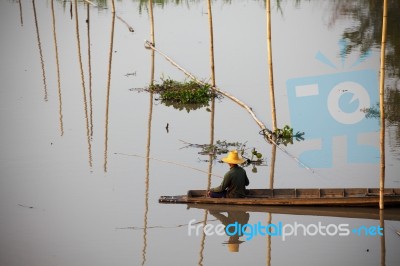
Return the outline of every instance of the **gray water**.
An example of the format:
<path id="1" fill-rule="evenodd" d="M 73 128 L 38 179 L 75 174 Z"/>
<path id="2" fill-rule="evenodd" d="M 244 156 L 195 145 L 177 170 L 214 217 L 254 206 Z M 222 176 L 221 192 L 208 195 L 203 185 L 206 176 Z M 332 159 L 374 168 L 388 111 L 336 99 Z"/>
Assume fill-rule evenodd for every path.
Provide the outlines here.
<path id="1" fill-rule="evenodd" d="M 398 220 L 386 220 L 384 237 L 351 234 L 347 236 L 293 236 L 288 238 L 257 236 L 249 240 L 242 236 L 238 252 L 228 252 L 228 236 L 188 234 L 190 220 L 216 225 L 222 223 L 207 211 L 182 205 L 158 204 L 161 195 L 180 195 L 191 189 L 206 189 L 209 156 L 201 155 L 199 148 L 187 147 L 187 143 L 207 145 L 210 141 L 210 112 L 205 108 L 190 111 L 178 110 L 160 103 L 158 96 L 141 91 L 151 83 L 151 51 L 144 48 L 144 40 L 150 40 L 150 22 L 147 2 L 116 0 L 116 16 L 114 21 L 110 5 L 90 6 L 90 32 L 87 26 L 87 5 L 78 1 L 78 25 L 74 6 L 70 2 L 54 1 L 54 23 L 50 1 L 0 1 L 1 64 L 0 79 L 0 149 L 0 265 L 290 265 L 399 265 L 400 256 L 398 252 L 400 224 Z M 379 187 L 379 121 L 360 112 L 360 107 L 372 107 L 377 103 L 380 43 L 368 45 L 370 39 L 364 39 L 351 50 L 343 50 L 352 44 L 343 40 L 344 32 L 357 28 L 373 9 L 367 1 L 328 1 L 283 1 L 279 4 L 272 2 L 272 42 L 275 91 L 278 127 L 288 125 L 305 134 L 303 140 L 277 150 L 273 186 L 277 188 L 324 187 Z M 265 7 L 263 1 L 213 1 L 213 11 L 216 85 L 248 104 L 266 126 L 271 127 L 267 56 Z M 154 5 L 155 46 L 201 80 L 210 80 L 208 16 L 206 1 L 164 1 Z M 245 110 L 227 98 L 216 100 L 214 140 L 245 143 L 248 154 L 253 147 L 263 154 L 264 161 L 255 174 L 251 166 L 246 168 L 252 188 L 269 187 L 272 149 L 259 133 L 260 128 Z M 285 214 L 285 210 L 271 211 L 267 208 L 256 211 L 248 210 L 250 224 L 262 223 L 347 224 L 352 228 L 380 226 L 380 220 L 300 214 Z M 386 187 L 400 187 L 399 130 L 395 103 L 390 106 L 392 119 L 386 125 Z M 184 81 L 185 75 L 156 53 L 154 68 L 155 83 L 167 78 Z M 398 57 L 395 51 L 391 58 L 395 62 L 387 71 L 387 91 L 398 96 Z M 213 175 L 223 176 L 228 167 L 218 162 L 224 154 L 211 163 Z M 365 31 L 367 37 L 381 31 L 373 27 Z M 390 28 L 400 23 L 399 17 L 392 17 Z M 212 186 L 219 185 L 221 178 L 212 176 Z M 389 53 L 397 50 L 400 40 L 396 46 L 389 42 Z M 346 9 L 352 6 L 358 13 L 358 17 Z M 335 98 L 339 90 L 351 92 Z M 121 18 L 133 28 L 131 33 Z"/>

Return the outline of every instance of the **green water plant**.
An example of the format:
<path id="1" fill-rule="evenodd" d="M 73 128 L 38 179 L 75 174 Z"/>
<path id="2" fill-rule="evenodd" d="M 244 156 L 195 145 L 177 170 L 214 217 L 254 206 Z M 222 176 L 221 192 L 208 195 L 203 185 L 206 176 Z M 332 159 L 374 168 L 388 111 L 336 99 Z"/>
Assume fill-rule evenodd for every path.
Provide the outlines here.
<path id="1" fill-rule="evenodd" d="M 216 97 L 215 93 L 211 89 L 210 84 L 202 85 L 192 80 L 183 82 L 176 81 L 169 78 L 165 79 L 161 79 L 161 83 L 157 84 L 154 84 L 149 87 L 149 91 L 154 93 L 158 93 L 160 97 L 159 99 L 162 103 L 166 103 L 170 105 L 177 104 L 177 105 L 194 104 L 198 106 L 208 106 L 209 102 L 212 97 Z"/>
<path id="2" fill-rule="evenodd" d="M 289 144 L 293 144 L 293 140 L 296 139 L 296 141 L 300 141 L 304 140 L 304 132 L 299 132 L 299 131 L 294 134 L 293 132 L 294 132 L 293 128 L 287 125 L 285 125 L 284 128 L 280 129 L 279 128 L 274 131 L 273 134 L 272 134 L 275 139 L 277 144 L 282 144 L 286 146 Z"/>
<path id="3" fill-rule="evenodd" d="M 204 155 L 212 156 L 212 160 L 218 160 L 219 155 L 225 155 L 231 150 L 237 150 L 242 157 L 246 160 L 242 165 L 244 167 L 252 166 L 252 172 L 257 173 L 257 166 L 265 166 L 266 157 L 265 159 L 262 153 L 260 153 L 254 146 L 249 153 L 249 148 L 246 148 L 246 143 L 236 142 L 231 142 L 224 140 L 217 140 L 215 144 L 209 145 L 211 144 L 194 144 L 182 141 L 187 145 L 183 148 L 191 147 L 200 149 L 199 154 Z M 200 160 L 203 161 L 208 162 L 208 160 Z"/>

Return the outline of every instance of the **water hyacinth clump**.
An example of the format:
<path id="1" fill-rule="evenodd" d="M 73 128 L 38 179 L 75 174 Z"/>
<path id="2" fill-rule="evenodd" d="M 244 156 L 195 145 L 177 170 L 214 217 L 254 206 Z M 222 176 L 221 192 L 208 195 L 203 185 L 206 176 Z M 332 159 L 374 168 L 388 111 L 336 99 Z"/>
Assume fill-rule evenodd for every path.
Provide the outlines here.
<path id="1" fill-rule="evenodd" d="M 149 87 L 150 92 L 158 93 L 160 96 L 159 100 L 163 103 L 167 103 L 192 104 L 198 104 L 207 106 L 211 98 L 215 97 L 215 93 L 211 89 L 210 84 L 202 85 L 195 82 L 196 81 L 181 82 L 170 79 L 163 79 L 161 84 L 154 84 Z"/>

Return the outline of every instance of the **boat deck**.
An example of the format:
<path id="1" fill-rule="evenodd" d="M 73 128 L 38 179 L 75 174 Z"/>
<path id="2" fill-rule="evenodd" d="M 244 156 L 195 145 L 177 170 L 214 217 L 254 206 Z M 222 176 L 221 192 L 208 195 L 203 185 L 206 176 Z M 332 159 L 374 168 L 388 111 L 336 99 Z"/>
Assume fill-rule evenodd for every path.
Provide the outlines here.
<path id="1" fill-rule="evenodd" d="M 187 195 L 171 196 L 160 196 L 159 203 L 194 203 L 217 204 L 248 205 L 312 205 L 342 206 L 346 205 L 351 206 L 378 206 L 379 200 L 379 188 L 298 188 L 282 188 L 280 189 L 253 189 L 247 190 L 247 194 L 245 198 L 212 198 L 206 197 L 206 190 L 189 190 Z M 386 188 L 384 191 L 384 199 L 385 205 L 400 205 L 400 188 Z"/>

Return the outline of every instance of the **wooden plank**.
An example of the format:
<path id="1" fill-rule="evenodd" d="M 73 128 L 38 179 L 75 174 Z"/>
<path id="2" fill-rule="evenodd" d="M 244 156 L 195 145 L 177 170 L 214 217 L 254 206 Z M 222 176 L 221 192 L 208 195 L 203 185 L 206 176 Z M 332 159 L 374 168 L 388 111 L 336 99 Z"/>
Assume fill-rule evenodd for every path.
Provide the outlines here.
<path id="1" fill-rule="evenodd" d="M 331 188 L 333 189 L 327 188 L 329 189 L 321 189 L 321 198 L 343 198 L 344 196 L 344 189 L 338 188 Z"/>
<path id="2" fill-rule="evenodd" d="M 300 189 L 288 188 L 286 189 L 254 189 L 248 190 L 249 196 L 245 198 L 207 198 L 205 190 L 192 190 L 188 191 L 187 195 L 177 196 L 162 196 L 159 200 L 160 203 L 202 203 L 217 204 L 240 205 L 263 205 L 267 206 L 280 205 L 288 205 L 301 206 L 299 205 L 321 206 L 325 205 L 330 206 L 341 206 L 345 205 L 352 206 L 378 206 L 379 200 L 379 188 L 323 188 L 319 189 L 313 188 L 302 188 Z M 385 191 L 385 205 L 400 205 L 400 188 L 387 188 Z"/>
<path id="3" fill-rule="evenodd" d="M 297 189 L 296 191 L 297 195 L 296 198 L 320 198 L 320 189 Z"/>

